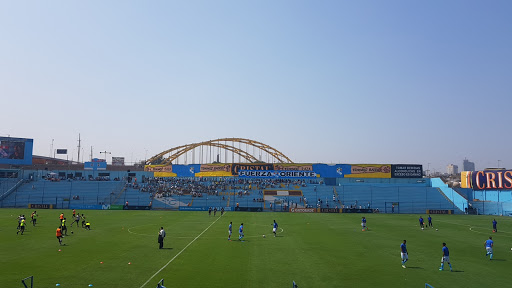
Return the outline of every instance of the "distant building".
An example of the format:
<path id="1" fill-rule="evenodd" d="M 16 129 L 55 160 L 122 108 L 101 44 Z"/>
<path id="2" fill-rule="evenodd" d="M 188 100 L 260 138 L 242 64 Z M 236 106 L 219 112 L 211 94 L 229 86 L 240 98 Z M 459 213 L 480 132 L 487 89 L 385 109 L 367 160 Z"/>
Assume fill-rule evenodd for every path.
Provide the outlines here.
<path id="1" fill-rule="evenodd" d="M 463 161 L 463 171 L 475 171 L 475 166 L 474 162 L 470 162 L 469 160 L 465 159 Z"/>
<path id="2" fill-rule="evenodd" d="M 448 165 L 447 166 L 447 173 L 450 175 L 454 175 L 458 174 L 458 165 L 450 164 Z"/>

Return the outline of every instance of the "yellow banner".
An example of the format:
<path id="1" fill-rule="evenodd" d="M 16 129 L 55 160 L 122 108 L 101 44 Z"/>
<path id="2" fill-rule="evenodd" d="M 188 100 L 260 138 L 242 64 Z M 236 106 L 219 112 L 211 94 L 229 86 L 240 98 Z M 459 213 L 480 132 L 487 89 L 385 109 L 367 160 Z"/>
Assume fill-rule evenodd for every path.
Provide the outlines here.
<path id="1" fill-rule="evenodd" d="M 284 163 L 280 163 L 278 164 L 274 164 L 274 170 L 278 170 L 283 171 L 289 170 L 308 171 L 313 171 L 313 168 L 311 164 L 298 164 Z"/>
<path id="2" fill-rule="evenodd" d="M 200 167 L 200 172 L 230 172 L 229 175 L 225 175 L 228 176 L 232 176 L 231 173 L 231 164 L 202 164 Z"/>
<path id="3" fill-rule="evenodd" d="M 177 174 L 176 173 L 168 172 L 154 172 L 154 177 L 177 177 Z"/>
<path id="4" fill-rule="evenodd" d="M 461 188 L 472 188 L 472 172 L 470 171 L 462 171 L 461 174 Z"/>
<path id="5" fill-rule="evenodd" d="M 217 171 L 215 172 L 203 172 L 195 173 L 195 177 L 228 177 L 232 176 L 231 171 L 227 172 L 228 171 Z"/>
<path id="6" fill-rule="evenodd" d="M 391 178 L 391 164 L 351 164 L 351 174 L 345 174 L 344 177 L 347 178 Z"/>
<path id="7" fill-rule="evenodd" d="M 144 170 L 144 171 L 153 172 L 172 172 L 172 165 L 145 165 Z"/>

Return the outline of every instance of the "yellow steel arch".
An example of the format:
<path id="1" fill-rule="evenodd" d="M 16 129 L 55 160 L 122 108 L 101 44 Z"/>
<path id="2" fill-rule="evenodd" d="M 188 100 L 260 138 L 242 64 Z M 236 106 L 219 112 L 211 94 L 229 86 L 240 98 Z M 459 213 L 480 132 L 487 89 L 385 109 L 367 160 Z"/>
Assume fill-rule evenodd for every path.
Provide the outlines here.
<path id="1" fill-rule="evenodd" d="M 293 163 L 293 161 L 276 149 L 266 144 L 253 140 L 242 138 L 220 138 L 222 139 L 211 140 L 202 142 L 183 145 L 166 150 L 159 153 L 147 160 L 146 164 L 159 164 L 166 165 L 170 164 L 179 157 L 190 151 L 202 146 L 217 147 L 231 152 L 234 154 L 239 155 L 247 161 L 251 163 L 258 162 L 258 159 L 246 151 L 243 150 L 232 145 L 224 144 L 228 142 L 246 144 L 265 152 L 272 156 L 276 161 L 278 163 Z M 171 154 L 162 161 L 158 161 L 168 154 Z"/>

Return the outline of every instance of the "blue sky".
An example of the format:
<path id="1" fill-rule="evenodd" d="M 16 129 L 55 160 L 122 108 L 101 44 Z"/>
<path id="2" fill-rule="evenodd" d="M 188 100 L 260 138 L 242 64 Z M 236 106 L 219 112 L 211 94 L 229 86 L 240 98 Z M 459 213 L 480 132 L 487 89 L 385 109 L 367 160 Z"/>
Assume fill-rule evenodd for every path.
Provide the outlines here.
<path id="1" fill-rule="evenodd" d="M 78 133 L 88 156 L 92 145 L 95 157 L 101 157 L 99 151 L 111 151 L 113 156 L 125 156 L 127 162 L 143 159 L 169 148 L 185 144 L 226 137 L 239 137 L 257 140 L 275 147 L 296 162 L 353 163 L 419 163 L 444 172 L 449 163 L 461 165 L 465 157 L 475 162 L 478 169 L 500 165 L 512 168 L 510 149 L 511 137 L 506 124 L 512 102 L 512 2 L 507 1 L 41 1 L 2 1 L 0 6 L 0 92 L 2 103 L 0 135 L 34 138 L 34 154 L 49 156 L 53 139 L 55 148 L 67 148 L 76 160 Z"/>

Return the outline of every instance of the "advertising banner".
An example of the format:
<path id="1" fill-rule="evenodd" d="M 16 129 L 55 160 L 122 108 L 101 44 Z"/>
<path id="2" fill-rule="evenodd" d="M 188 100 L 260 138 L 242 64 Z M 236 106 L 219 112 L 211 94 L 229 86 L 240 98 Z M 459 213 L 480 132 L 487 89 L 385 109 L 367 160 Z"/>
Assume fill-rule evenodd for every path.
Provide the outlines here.
<path id="1" fill-rule="evenodd" d="M 472 177 L 472 171 L 465 171 L 461 172 L 461 188 L 472 188 L 472 183 L 471 185 Z"/>
<path id="2" fill-rule="evenodd" d="M 254 171 L 252 170 L 259 171 L 270 170 L 274 170 L 274 165 L 265 163 L 263 164 L 259 164 L 245 163 L 239 164 L 241 163 L 237 163 L 232 165 L 231 170 L 232 175 L 238 175 L 239 171 L 244 170 L 249 170 Z"/>
<path id="3" fill-rule="evenodd" d="M 432 209 L 434 210 L 430 209 L 427 209 L 426 212 L 426 214 L 454 214 L 454 210 L 446 210 Z"/>
<path id="4" fill-rule="evenodd" d="M 512 190 L 512 170 L 486 170 L 482 171 L 475 171 L 470 174 L 472 179 L 471 185 L 473 190 Z"/>
<path id="5" fill-rule="evenodd" d="M 125 158 L 123 157 L 112 157 L 112 165 L 115 166 L 124 166 L 125 164 Z"/>
<path id="6" fill-rule="evenodd" d="M 67 149 L 56 149 L 56 154 L 67 154 Z"/>
<path id="7" fill-rule="evenodd" d="M 25 165 L 31 165 L 32 161 L 33 139 L 20 138 L 4 137 L 0 137 L 0 164 Z"/>
<path id="8" fill-rule="evenodd" d="M 136 206 L 130 205 L 128 206 L 124 206 L 123 209 L 126 210 L 151 210 L 151 206 Z"/>
<path id="9" fill-rule="evenodd" d="M 278 164 L 274 164 L 274 169 L 277 170 L 285 171 L 285 170 L 304 171 L 313 171 L 313 167 L 312 164 L 296 164 L 284 163 L 280 163 Z"/>
<path id="10" fill-rule="evenodd" d="M 35 209 L 53 209 L 53 204 L 30 204 L 29 203 L 28 208 Z"/>
<path id="11" fill-rule="evenodd" d="M 323 213 L 340 213 L 340 209 L 338 208 L 320 208 L 320 212 Z"/>
<path id="12" fill-rule="evenodd" d="M 110 205 L 110 210 L 122 210 L 124 209 L 124 205 Z"/>
<path id="13" fill-rule="evenodd" d="M 70 204 L 69 209 L 84 210 L 109 210 L 104 208 L 104 205 L 98 205 L 76 204 Z M 106 206 L 105 208 L 108 208 L 109 205 L 105 205 Z"/>
<path id="14" fill-rule="evenodd" d="M 239 170 L 239 177 L 244 178 L 316 178 L 317 176 L 315 172 L 311 171 L 284 171 L 268 170 L 264 171 L 244 170 Z"/>
<path id="15" fill-rule="evenodd" d="M 195 173 L 195 177 L 228 177 L 233 176 L 231 172 L 231 164 L 202 164 L 199 169 L 201 171 L 197 173 Z"/>
<path id="16" fill-rule="evenodd" d="M 145 165 L 144 170 L 144 171 L 151 172 L 172 172 L 172 165 Z"/>
<path id="17" fill-rule="evenodd" d="M 347 178 L 391 178 L 391 164 L 352 164 L 350 174 L 345 174 L 344 177 Z"/>
<path id="18" fill-rule="evenodd" d="M 289 212 L 294 213 L 316 213 L 317 208 L 290 208 Z"/>
<path id="19" fill-rule="evenodd" d="M 231 172 L 231 164 L 202 164 L 200 167 L 200 172 Z"/>
<path id="20" fill-rule="evenodd" d="M 422 165 L 408 164 L 397 164 L 395 165 L 391 165 L 391 178 L 422 178 L 423 174 Z"/>
<path id="21" fill-rule="evenodd" d="M 263 208 L 259 207 L 235 207 L 235 211 L 239 211 L 256 212 L 262 212 L 263 210 Z"/>
<path id="22" fill-rule="evenodd" d="M 373 211 L 372 209 L 368 209 L 364 208 L 363 209 L 351 208 L 343 208 L 342 211 L 342 213 L 373 213 Z"/>

